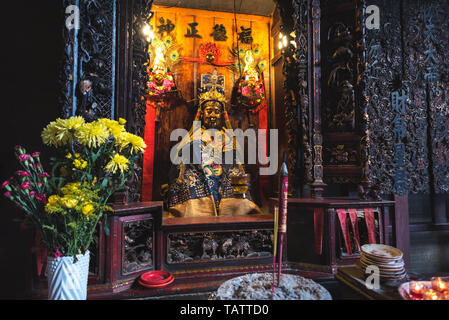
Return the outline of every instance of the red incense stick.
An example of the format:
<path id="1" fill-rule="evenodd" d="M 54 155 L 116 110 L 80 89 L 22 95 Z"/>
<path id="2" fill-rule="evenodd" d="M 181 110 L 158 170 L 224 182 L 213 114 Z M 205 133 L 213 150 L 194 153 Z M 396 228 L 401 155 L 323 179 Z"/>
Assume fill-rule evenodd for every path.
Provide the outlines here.
<path id="1" fill-rule="evenodd" d="M 273 251 L 273 271 L 272 276 L 273 280 L 272 289 L 272 294 L 274 294 L 276 267 L 277 246 L 278 230 L 278 224 L 279 208 L 280 207 L 276 206 L 274 208 L 274 228 Z"/>
<path id="2" fill-rule="evenodd" d="M 286 152 L 284 152 L 284 159 L 280 175 L 280 186 L 279 205 L 281 209 L 280 212 L 280 221 L 279 225 L 280 241 L 279 257 L 278 282 L 278 286 L 280 286 L 281 280 L 282 261 L 283 255 L 283 247 L 285 239 L 285 235 L 287 230 L 287 212 L 288 190 L 288 173 L 286 161 Z"/>
<path id="3" fill-rule="evenodd" d="M 280 237 L 280 243 L 279 258 L 278 275 L 278 287 L 280 286 L 281 280 L 282 261 L 282 252 L 283 248 L 284 234 L 281 234 Z"/>

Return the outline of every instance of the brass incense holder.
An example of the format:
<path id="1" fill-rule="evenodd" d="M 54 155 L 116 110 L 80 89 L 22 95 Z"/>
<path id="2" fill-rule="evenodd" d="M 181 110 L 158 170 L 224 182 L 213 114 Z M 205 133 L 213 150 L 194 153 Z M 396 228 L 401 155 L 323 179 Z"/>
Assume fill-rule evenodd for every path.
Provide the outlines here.
<path id="1" fill-rule="evenodd" d="M 237 175 L 231 176 L 231 183 L 234 193 L 234 197 L 243 199 L 247 198 L 247 194 L 250 187 L 251 186 L 250 181 L 250 175 L 248 174 L 245 174 L 241 175 Z"/>

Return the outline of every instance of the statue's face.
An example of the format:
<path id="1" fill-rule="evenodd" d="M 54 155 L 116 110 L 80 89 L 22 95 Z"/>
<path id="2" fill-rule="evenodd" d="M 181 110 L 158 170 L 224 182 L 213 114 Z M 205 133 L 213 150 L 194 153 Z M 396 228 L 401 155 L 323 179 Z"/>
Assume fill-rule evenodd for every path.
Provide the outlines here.
<path id="1" fill-rule="evenodd" d="M 221 126 L 222 112 L 222 108 L 221 104 L 215 101 L 210 101 L 212 102 L 206 102 L 206 103 L 203 110 L 203 122 L 205 127 L 208 128 L 212 128 L 219 129 Z"/>

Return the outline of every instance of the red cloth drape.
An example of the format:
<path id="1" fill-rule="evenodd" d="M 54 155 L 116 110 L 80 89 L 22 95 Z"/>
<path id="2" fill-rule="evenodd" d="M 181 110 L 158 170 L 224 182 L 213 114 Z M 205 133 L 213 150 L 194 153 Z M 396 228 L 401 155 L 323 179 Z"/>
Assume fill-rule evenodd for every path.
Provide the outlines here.
<path id="1" fill-rule="evenodd" d="M 154 102 L 147 100 L 146 105 L 147 112 L 145 118 L 145 124 L 144 140 L 147 146 L 147 147 L 143 156 L 143 163 L 142 186 L 142 201 L 151 201 L 152 199 L 153 186 L 154 164 L 155 138 L 155 124 L 156 106 L 152 106 Z"/>
<path id="2" fill-rule="evenodd" d="M 354 237 L 358 251 L 360 251 L 360 239 L 358 227 L 357 217 L 357 213 L 356 209 L 352 208 L 348 209 L 346 210 L 348 210 L 352 226 L 353 234 L 354 232 Z"/>
<path id="3" fill-rule="evenodd" d="M 373 208 L 365 208 L 364 211 L 366 224 L 368 232 L 368 240 L 370 244 L 374 244 L 376 243 L 375 228 L 375 221 L 374 213 L 372 209 Z"/>
<path id="4" fill-rule="evenodd" d="M 324 208 L 315 208 L 314 211 L 314 227 L 315 247 L 315 252 L 320 255 L 322 254 L 323 231 L 324 210 Z"/>
<path id="5" fill-rule="evenodd" d="M 346 209 L 336 209 L 339 220 L 345 244 L 347 254 L 352 254 L 351 242 L 348 225 L 347 224 L 347 220 Z"/>

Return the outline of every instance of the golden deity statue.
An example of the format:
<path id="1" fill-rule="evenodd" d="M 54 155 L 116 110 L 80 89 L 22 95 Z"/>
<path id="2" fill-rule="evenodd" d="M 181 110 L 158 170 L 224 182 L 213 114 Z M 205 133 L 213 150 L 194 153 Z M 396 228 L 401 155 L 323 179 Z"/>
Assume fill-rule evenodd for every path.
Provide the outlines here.
<path id="1" fill-rule="evenodd" d="M 241 152 L 240 147 L 227 129 L 232 129 L 225 107 L 225 97 L 222 88 L 215 83 L 201 94 L 199 106 L 195 121 L 190 131 L 177 146 L 178 154 L 184 151 L 186 147 L 193 149 L 193 163 L 182 162 L 174 167 L 170 175 L 170 181 L 168 193 L 168 202 L 169 212 L 174 216 L 180 217 L 203 216 L 243 215 L 255 213 L 260 213 L 260 209 L 252 200 L 249 191 L 248 177 L 242 164 L 237 164 L 235 160 L 229 165 L 225 159 L 235 159 L 236 152 Z M 212 76 L 215 82 L 217 77 Z"/>

